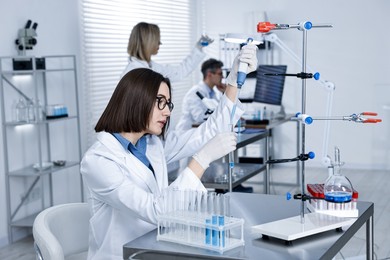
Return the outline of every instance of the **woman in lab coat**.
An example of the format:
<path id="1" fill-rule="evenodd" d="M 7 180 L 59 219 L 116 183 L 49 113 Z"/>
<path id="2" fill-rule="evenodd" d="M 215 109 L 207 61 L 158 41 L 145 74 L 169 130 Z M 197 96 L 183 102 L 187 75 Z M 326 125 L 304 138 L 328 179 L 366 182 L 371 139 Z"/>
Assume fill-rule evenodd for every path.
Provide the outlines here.
<path id="1" fill-rule="evenodd" d="M 137 68 L 149 68 L 161 74 L 165 77 L 168 77 L 172 82 L 182 80 L 194 70 L 198 66 L 205 56 L 205 53 L 202 51 L 203 47 L 213 42 L 213 40 L 206 36 L 202 36 L 196 44 L 190 55 L 189 55 L 179 64 L 160 64 L 151 60 L 151 56 L 157 54 L 161 44 L 160 35 L 160 30 L 158 25 L 144 22 L 141 22 L 136 25 L 133 28 L 129 38 L 127 51 L 129 55 L 129 62 L 122 74 L 122 76 L 131 70 Z"/>
<path id="2" fill-rule="evenodd" d="M 88 259 L 122 259 L 122 245 L 156 228 L 158 214 L 162 213 L 164 190 L 174 188 L 207 191 L 199 180 L 211 162 L 234 150 L 236 145 L 236 135 L 229 131 L 230 116 L 237 91 L 236 82 L 237 69 L 239 61 L 248 63 L 248 72 L 256 70 L 256 45 L 244 47 L 235 60 L 233 72 L 229 74 L 227 81 L 229 85 L 216 110 L 208 120 L 198 128 L 178 133 L 167 131 L 172 108 L 170 82 L 160 74 L 148 69 L 143 68 L 132 70 L 121 79 L 95 128 L 98 133 L 96 142 L 84 155 L 80 170 L 89 195 L 88 201 L 91 213 L 90 226 Z M 168 186 L 167 163 L 189 156 L 193 158 L 172 184 Z M 238 104 L 233 123 L 237 122 L 243 112 L 242 105 Z"/>

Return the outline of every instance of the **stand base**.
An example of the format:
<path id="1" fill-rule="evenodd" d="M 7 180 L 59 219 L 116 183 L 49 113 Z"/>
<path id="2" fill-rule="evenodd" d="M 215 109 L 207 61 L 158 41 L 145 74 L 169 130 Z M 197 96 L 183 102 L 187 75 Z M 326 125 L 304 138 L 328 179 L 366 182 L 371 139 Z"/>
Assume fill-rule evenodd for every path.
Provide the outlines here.
<path id="1" fill-rule="evenodd" d="M 344 218 L 338 217 L 317 213 L 309 213 L 305 215 L 305 223 L 301 224 L 301 216 L 297 216 L 268 223 L 255 226 L 252 227 L 252 233 L 278 238 L 286 241 L 290 241 L 327 231 L 340 228 L 344 226 L 348 226 L 354 223 L 357 218 Z"/>

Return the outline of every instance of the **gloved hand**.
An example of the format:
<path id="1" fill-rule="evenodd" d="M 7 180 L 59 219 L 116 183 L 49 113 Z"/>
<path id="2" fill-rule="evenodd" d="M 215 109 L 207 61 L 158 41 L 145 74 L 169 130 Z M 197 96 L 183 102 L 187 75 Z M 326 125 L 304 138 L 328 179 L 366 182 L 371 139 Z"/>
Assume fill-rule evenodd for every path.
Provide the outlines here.
<path id="1" fill-rule="evenodd" d="M 203 47 L 207 46 L 213 42 L 214 40 L 209 37 L 206 35 L 202 35 L 198 41 L 197 40 L 196 47 L 201 50 Z"/>
<path id="2" fill-rule="evenodd" d="M 238 87 L 237 86 L 237 76 L 239 64 L 241 62 L 247 63 L 248 64 L 247 73 L 246 71 L 247 74 L 257 69 L 257 46 L 253 44 L 249 44 L 243 46 L 239 53 L 235 58 L 230 72 L 227 78 L 226 79 L 226 83 L 232 86 Z"/>
<path id="3" fill-rule="evenodd" d="M 207 169 L 210 163 L 218 159 L 232 151 L 236 149 L 237 140 L 235 132 L 225 132 L 218 134 L 214 137 L 206 144 L 204 146 L 200 151 L 192 157 L 201 165 L 203 169 Z"/>

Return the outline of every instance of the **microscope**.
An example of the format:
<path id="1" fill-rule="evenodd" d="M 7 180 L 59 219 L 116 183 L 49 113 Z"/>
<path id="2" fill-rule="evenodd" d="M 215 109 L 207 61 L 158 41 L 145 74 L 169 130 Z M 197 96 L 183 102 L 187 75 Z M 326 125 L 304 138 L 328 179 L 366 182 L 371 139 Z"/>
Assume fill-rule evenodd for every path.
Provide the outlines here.
<path id="1" fill-rule="evenodd" d="M 38 24 L 34 23 L 30 20 L 28 20 L 24 28 L 18 30 L 18 37 L 15 41 L 17 48 L 18 54 L 20 57 L 13 59 L 13 70 L 33 70 L 32 58 L 26 57 L 26 50 L 32 50 L 37 43 L 36 35 L 37 36 L 36 31 Z M 45 69 L 45 63 L 44 58 L 35 58 L 36 65 L 36 69 Z"/>
<path id="2" fill-rule="evenodd" d="M 26 50 L 32 50 L 33 46 L 37 45 L 37 39 L 35 38 L 37 35 L 36 31 L 38 24 L 34 22 L 32 26 L 31 27 L 32 21 L 28 20 L 24 28 L 18 30 L 18 39 L 15 40 L 15 44 L 17 45 L 18 53 L 20 55 L 24 55 L 26 54 Z"/>

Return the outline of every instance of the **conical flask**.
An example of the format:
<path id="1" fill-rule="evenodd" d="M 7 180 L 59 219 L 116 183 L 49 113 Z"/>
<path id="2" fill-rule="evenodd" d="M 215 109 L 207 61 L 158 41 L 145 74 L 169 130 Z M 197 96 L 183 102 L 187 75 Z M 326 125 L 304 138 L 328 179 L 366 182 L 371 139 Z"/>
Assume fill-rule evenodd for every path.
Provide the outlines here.
<path id="1" fill-rule="evenodd" d="M 340 153 L 339 149 L 335 146 L 335 161 L 333 165 L 333 173 L 326 181 L 324 186 L 324 190 L 325 200 L 329 202 L 338 203 L 343 203 L 352 201 L 352 196 L 353 190 L 352 185 L 348 178 L 344 176 L 340 173 L 341 167 L 343 164 L 340 160 Z"/>

